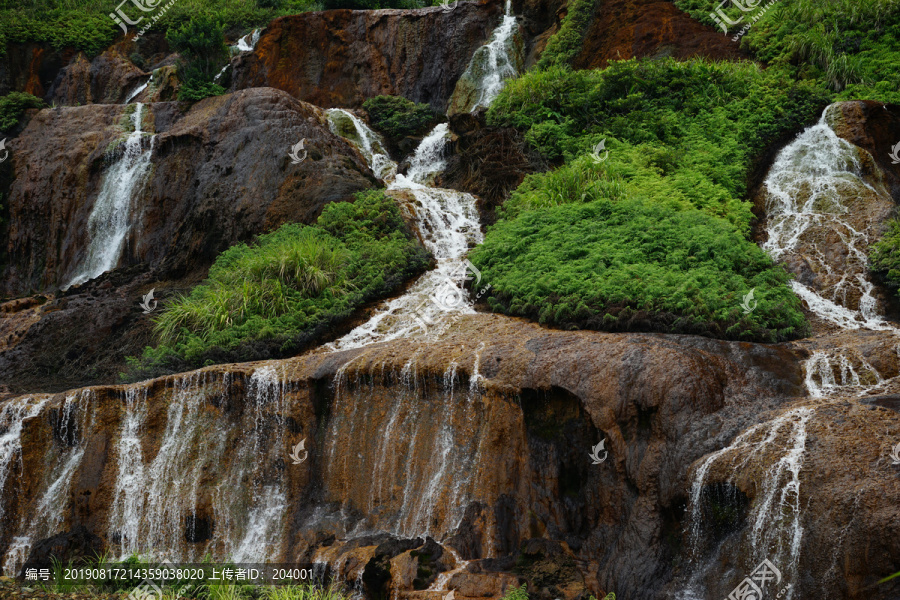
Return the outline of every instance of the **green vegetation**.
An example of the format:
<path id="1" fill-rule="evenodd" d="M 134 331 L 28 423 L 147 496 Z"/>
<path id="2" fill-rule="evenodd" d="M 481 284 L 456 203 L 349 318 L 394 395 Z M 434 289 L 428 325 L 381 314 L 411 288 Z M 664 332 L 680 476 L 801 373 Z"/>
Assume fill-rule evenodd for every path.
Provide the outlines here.
<path id="1" fill-rule="evenodd" d="M 900 290 L 900 220 L 894 218 L 887 222 L 888 229 L 879 241 L 870 247 L 869 258 L 870 269 L 891 287 Z"/>
<path id="2" fill-rule="evenodd" d="M 546 68 L 553 65 L 563 65 L 568 63 L 579 53 L 583 41 L 594 14 L 596 5 L 600 0 L 573 0 L 568 5 L 567 14 L 563 20 L 559 31 L 548 41 L 547 45 L 538 62 L 538 68 Z"/>
<path id="3" fill-rule="evenodd" d="M 56 48 L 73 47 L 94 56 L 107 48 L 123 30 L 108 16 L 118 4 L 103 0 L 0 0 L 0 53 L 5 53 L 7 42 L 41 42 Z M 181 27 L 200 14 L 210 14 L 225 30 L 240 29 L 249 30 L 256 27 L 263 27 L 276 17 L 318 9 L 322 6 L 315 0 L 177 0 L 159 19 L 149 31 L 165 33 L 170 27 Z M 145 15 L 144 21 L 133 28 L 144 26 L 156 13 L 140 14 L 137 8 L 128 2 L 122 9 L 133 20 Z"/>
<path id="4" fill-rule="evenodd" d="M 437 123 L 440 117 L 428 104 L 417 104 L 403 97 L 391 96 L 379 96 L 365 100 L 363 107 L 369 114 L 371 125 L 391 139 L 396 140 L 407 136 L 423 134 Z"/>
<path id="5" fill-rule="evenodd" d="M 900 3 L 895 0 L 835 0 L 827 2 L 812 0 L 778 0 L 752 26 L 740 42 L 744 47 L 773 68 L 800 80 L 817 80 L 826 82 L 836 94 L 836 99 L 869 99 L 895 103 L 900 102 Z M 675 4 L 702 22 L 713 24 L 709 16 L 716 4 L 705 0 L 677 0 Z M 728 33 L 733 36 L 757 13 L 750 12 L 747 20 L 732 27 Z M 727 13 L 733 21 L 741 15 L 740 9 L 732 7 Z"/>
<path id="6" fill-rule="evenodd" d="M 526 585 L 524 584 L 518 587 L 511 587 L 507 589 L 502 598 L 502 600 L 529 600 L 529 596 L 527 592 Z M 613 593 L 608 593 L 602 600 L 616 600 L 616 595 Z M 592 594 L 588 600 L 598 600 Z"/>
<path id="7" fill-rule="evenodd" d="M 264 356 L 282 355 L 302 348 L 364 303 L 389 293 L 411 276 L 427 267 L 430 260 L 427 252 L 407 228 L 395 203 L 380 190 L 358 194 L 354 203 L 334 203 L 327 205 L 314 226 L 287 224 L 270 234 L 261 236 L 253 245 L 239 244 L 222 253 L 210 270 L 208 280 L 166 306 L 156 320 L 159 347 L 146 349 L 142 360 L 131 360 L 132 369 L 141 372 L 200 364 L 211 357 L 227 354 L 233 360 L 245 360 L 261 350 Z"/>
<path id="8" fill-rule="evenodd" d="M 0 131 L 6 131 L 15 127 L 21 119 L 26 109 L 33 108 L 45 108 L 46 105 L 43 100 L 27 93 L 19 92 L 12 92 L 4 96 L 0 97 Z"/>
<path id="9" fill-rule="evenodd" d="M 211 14 L 202 13 L 178 27 L 171 27 L 165 36 L 171 47 L 181 54 L 182 59 L 179 64 L 179 73 L 182 85 L 179 91 L 179 100 L 188 101 L 197 101 L 209 96 L 225 94 L 225 89 L 214 83 L 213 79 L 222 64 L 227 62 L 229 52 L 224 40 L 223 27 Z"/>
<path id="10" fill-rule="evenodd" d="M 620 61 L 601 71 L 575 71 L 558 66 L 531 72 L 508 84 L 488 113 L 490 124 L 518 127 L 532 146 L 559 168 L 527 177 L 499 212 L 500 220 L 488 233 L 484 244 L 471 257 L 492 285 L 490 307 L 508 314 L 527 316 L 559 327 L 696 333 L 732 339 L 774 341 L 805 335 L 808 330 L 799 301 L 787 285 L 789 277 L 749 239 L 753 217 L 746 195 L 755 163 L 770 145 L 814 121 L 829 98 L 823 86 L 764 71 L 752 63 L 716 63 L 700 60 L 683 62 L 668 59 L 655 61 Z M 739 304 L 752 289 L 760 305 L 746 316 Z"/>
<path id="11" fill-rule="evenodd" d="M 517 218 L 501 220 L 490 232 L 484 244 L 472 253 L 471 259 L 492 285 L 491 308 L 508 314 L 525 316 L 563 328 L 664 331 L 774 341 L 795 336 L 807 330 L 798 299 L 787 285 L 788 275 L 773 264 L 763 251 L 724 221 L 697 210 L 675 210 L 663 204 L 633 199 L 601 200 L 525 212 Z M 740 308 L 742 297 L 755 287 L 758 307 L 746 316 Z"/>

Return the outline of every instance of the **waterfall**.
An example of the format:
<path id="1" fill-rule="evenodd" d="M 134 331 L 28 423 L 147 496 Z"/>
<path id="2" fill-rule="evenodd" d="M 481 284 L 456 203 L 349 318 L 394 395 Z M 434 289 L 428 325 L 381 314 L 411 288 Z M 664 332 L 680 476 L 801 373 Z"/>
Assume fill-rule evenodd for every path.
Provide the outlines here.
<path id="1" fill-rule="evenodd" d="M 254 29 L 252 32 L 239 39 L 235 45 L 231 47 L 233 53 L 249 52 L 254 50 L 261 36 L 261 29 Z"/>
<path id="2" fill-rule="evenodd" d="M 861 156 L 862 150 L 836 135 L 828 123 L 831 105 L 822 114 L 817 124 L 806 129 L 790 144 L 780 151 L 765 181 L 768 240 L 762 246 L 775 260 L 783 261 L 793 258 L 805 260 L 824 286 L 820 292 L 796 280 L 790 284 L 813 313 L 824 320 L 844 329 L 865 329 L 899 332 L 876 312 L 876 302 L 872 294 L 874 287 L 868 276 L 867 247 L 873 240 L 873 224 L 866 221 L 857 204 L 863 198 L 884 195 L 863 179 Z M 834 253 L 824 254 L 820 246 L 825 241 L 841 248 L 844 264 L 835 264 Z"/>
<path id="3" fill-rule="evenodd" d="M 125 104 L 128 104 L 146 89 L 153 80 L 153 76 L 152 73 L 147 81 L 143 83 L 138 85 L 128 96 L 125 101 Z M 137 127 L 138 129 L 140 125 L 138 123 Z"/>
<path id="4" fill-rule="evenodd" d="M 521 40 L 517 39 L 518 27 L 516 17 L 512 15 L 511 2 L 507 0 L 504 15 L 498 27 L 494 29 L 488 42 L 476 50 L 465 71 L 461 76 L 457 83 L 450 101 L 452 112 L 472 112 L 489 106 L 502 90 L 506 79 L 516 76 L 523 67 Z"/>
<path id="5" fill-rule="evenodd" d="M 444 169 L 449 130 L 447 123 L 438 124 L 420 143 L 410 161 L 410 167 L 406 175 L 396 175 L 397 166 L 387 155 L 380 137 L 355 115 L 340 109 L 334 109 L 328 112 L 333 132 L 343 136 L 359 148 L 373 170 L 388 182 L 388 192 L 416 217 L 417 227 L 425 245 L 437 259 L 437 267 L 423 275 L 406 294 L 383 304 L 370 319 L 327 347 L 330 351 L 361 347 L 371 343 L 424 334 L 429 335 L 445 330 L 455 315 L 474 313 L 473 303 L 461 288 L 464 278 L 479 277 L 468 273 L 464 258 L 467 250 L 483 240 L 475 198 L 469 194 L 452 190 L 433 187 L 431 181 L 435 175 Z M 405 200 L 411 196 L 415 203 Z"/>
<path id="6" fill-rule="evenodd" d="M 746 545 L 753 553 L 745 558 L 748 564 L 756 564 L 767 558 L 780 567 L 789 580 L 797 581 L 803 528 L 801 522 L 800 473 L 806 448 L 807 426 L 815 411 L 810 407 L 800 407 L 788 411 L 772 420 L 749 428 L 735 439 L 730 445 L 707 456 L 694 471 L 688 510 L 688 539 L 692 574 L 678 597 L 682 600 L 693 600 L 705 597 L 703 558 L 701 548 L 703 540 L 703 493 L 708 475 L 715 465 L 720 473 L 730 473 L 725 482 L 737 487 L 736 478 L 751 469 L 751 461 L 758 466 L 770 465 L 763 475 L 762 486 L 755 497 L 748 516 L 749 525 L 744 534 Z M 790 600 L 793 594 L 793 586 L 783 598 Z M 728 460 L 727 466 L 719 465 L 724 460 Z"/>
<path id="7" fill-rule="evenodd" d="M 56 419 L 53 427 L 55 442 L 47 446 L 45 462 L 47 471 L 42 475 L 43 483 L 41 495 L 34 499 L 24 499 L 28 509 L 21 511 L 22 518 L 14 528 L 14 533 L 2 562 L 3 570 L 7 574 L 17 572 L 24 563 L 34 542 L 60 532 L 64 527 L 68 507 L 70 487 L 76 472 L 81 466 L 87 440 L 93 430 L 95 414 L 94 395 L 90 389 L 66 395 L 61 407 L 56 413 Z M 19 414 L 18 425 L 13 424 L 11 430 L 17 430 L 20 436 L 23 419 L 37 417 L 47 403 L 49 398 L 32 405 L 28 404 L 30 397 L 21 400 L 13 400 L 4 405 L 4 414 L 11 405 L 15 407 L 12 412 Z M 9 456 L 4 456 L 0 440 L 0 473 L 9 468 Z M 0 414 L 0 430 L 4 424 L 4 415 Z M 3 505 L 0 501 L 0 519 L 3 518 Z M 4 488 L 0 478 L 0 492 Z"/>
<path id="8" fill-rule="evenodd" d="M 344 522 L 350 538 L 378 532 L 387 532 L 406 538 L 427 535 L 440 539 L 455 530 L 464 516 L 465 509 L 474 498 L 483 494 L 478 477 L 484 443 L 491 438 L 492 421 L 479 393 L 460 393 L 456 361 L 450 361 L 435 398 L 424 401 L 417 377 L 414 355 L 399 373 L 387 372 L 379 365 L 344 367 L 335 375 L 333 386 L 335 393 L 325 452 L 325 484 L 331 496 L 344 499 L 344 505 L 336 517 Z M 363 509 L 363 516 L 355 522 L 346 515 L 357 514 Z"/>
<path id="9" fill-rule="evenodd" d="M 146 134 L 142 131 L 143 103 L 137 103 L 131 118 L 134 129 L 122 144 L 121 154 L 105 173 L 101 188 L 88 220 L 88 231 L 89 243 L 87 255 L 76 273 L 64 288 L 83 283 L 113 269 L 118 265 L 126 238 L 130 230 L 132 208 L 136 193 L 140 190 L 149 170 L 155 136 L 150 136 L 150 150 L 143 150 L 143 139 Z"/>

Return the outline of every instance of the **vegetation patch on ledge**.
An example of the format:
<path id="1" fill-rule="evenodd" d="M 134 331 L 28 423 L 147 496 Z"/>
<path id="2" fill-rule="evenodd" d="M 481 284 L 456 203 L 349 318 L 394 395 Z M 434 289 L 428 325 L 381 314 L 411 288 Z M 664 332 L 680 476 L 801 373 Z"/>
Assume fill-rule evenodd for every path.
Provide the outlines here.
<path id="1" fill-rule="evenodd" d="M 830 98 L 822 83 L 797 83 L 787 76 L 762 70 L 755 63 L 662 60 L 618 61 L 603 70 L 575 71 L 559 65 L 528 73 L 508 84 L 488 113 L 489 124 L 519 128 L 530 145 L 558 168 L 552 171 L 528 176 L 500 209 L 500 220 L 487 233 L 485 242 L 471 257 L 493 286 L 488 303 L 495 310 L 567 328 L 695 333 L 716 337 L 770 342 L 800 337 L 809 333 L 799 300 L 788 287 L 789 277 L 749 238 L 754 217 L 746 197 L 755 164 L 774 142 L 814 121 Z M 745 315 L 741 301 L 752 291 L 759 306 Z"/>
<path id="2" fill-rule="evenodd" d="M 221 254 L 211 268 L 207 281 L 165 306 L 154 322 L 159 344 L 156 348 L 147 347 L 141 359 L 129 358 L 130 372 L 123 378 L 133 380 L 218 362 L 233 362 L 290 355 L 310 345 L 363 304 L 386 295 L 429 266 L 431 257 L 406 225 L 395 202 L 381 191 L 360 192 L 354 203 L 333 203 L 326 206 L 315 225 L 287 224 L 272 233 L 260 236 L 254 244 L 237 244 Z"/>

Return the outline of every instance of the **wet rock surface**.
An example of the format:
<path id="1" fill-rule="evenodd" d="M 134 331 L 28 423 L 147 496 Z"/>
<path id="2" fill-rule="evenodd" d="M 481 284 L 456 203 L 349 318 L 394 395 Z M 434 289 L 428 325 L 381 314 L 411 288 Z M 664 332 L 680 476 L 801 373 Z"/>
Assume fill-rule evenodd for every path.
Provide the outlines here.
<path id="1" fill-rule="evenodd" d="M 336 10 L 308 13 L 276 19 L 266 28 L 254 52 L 240 56 L 235 62 L 232 77 L 233 89 L 267 86 L 283 90 L 298 98 L 322 107 L 358 108 L 368 98 L 380 95 L 399 95 L 416 102 L 430 103 L 433 108 L 443 111 L 457 81 L 475 50 L 485 43 L 503 12 L 499 2 L 461 2 L 451 12 L 435 7 L 413 10 L 389 10 L 367 11 Z"/>

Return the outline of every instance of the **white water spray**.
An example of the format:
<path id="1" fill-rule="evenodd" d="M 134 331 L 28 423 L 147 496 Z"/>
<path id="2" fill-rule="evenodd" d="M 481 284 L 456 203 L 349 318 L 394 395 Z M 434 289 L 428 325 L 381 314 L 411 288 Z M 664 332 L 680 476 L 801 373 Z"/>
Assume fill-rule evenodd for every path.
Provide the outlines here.
<path id="1" fill-rule="evenodd" d="M 449 132 L 446 122 L 439 124 L 423 139 L 410 161 L 410 167 L 406 175 L 395 175 L 397 166 L 387 155 L 378 135 L 359 119 L 347 111 L 336 109 L 329 112 L 333 131 L 344 136 L 357 146 L 369 162 L 371 169 L 388 182 L 388 193 L 402 202 L 411 195 L 415 202 L 406 204 L 405 208 L 415 216 L 419 232 L 425 245 L 437 259 L 437 268 L 423 275 L 406 294 L 383 304 L 369 320 L 326 348 L 336 350 L 361 347 L 371 343 L 430 334 L 442 330 L 454 315 L 475 313 L 471 302 L 461 289 L 461 278 L 466 276 L 464 258 L 467 250 L 483 240 L 474 197 L 465 193 L 431 186 L 432 178 L 445 167 L 445 155 Z M 352 122 L 352 133 L 348 135 L 348 127 L 341 122 L 347 119 Z"/>
<path id="2" fill-rule="evenodd" d="M 144 149 L 145 134 L 142 130 L 143 104 L 138 102 L 130 119 L 135 129 L 122 144 L 121 155 L 108 169 L 104 177 L 101 189 L 88 220 L 89 245 L 85 259 L 77 272 L 64 288 L 83 283 L 113 269 L 118 265 L 126 239 L 132 225 L 131 218 L 135 196 L 145 181 L 149 168 L 155 136 L 150 136 L 149 149 Z"/>

